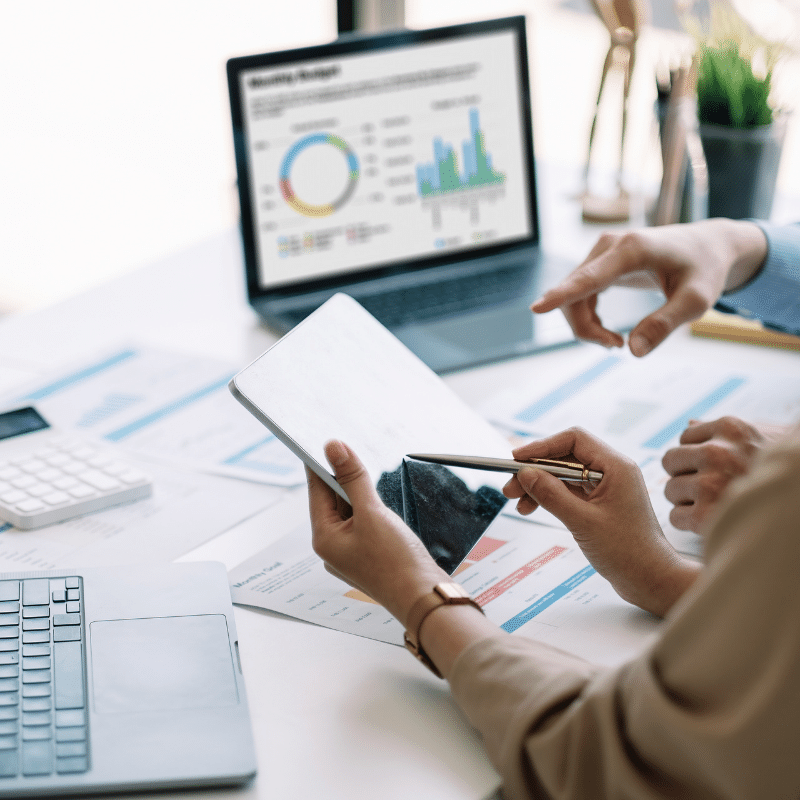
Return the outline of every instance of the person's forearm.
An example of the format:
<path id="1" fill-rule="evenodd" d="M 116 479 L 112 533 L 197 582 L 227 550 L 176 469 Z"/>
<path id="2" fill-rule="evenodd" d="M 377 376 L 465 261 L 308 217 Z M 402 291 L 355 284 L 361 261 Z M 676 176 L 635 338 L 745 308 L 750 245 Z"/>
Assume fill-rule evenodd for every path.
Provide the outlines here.
<path id="1" fill-rule="evenodd" d="M 767 239 L 760 227 L 754 223 L 746 221 L 720 219 L 712 221 L 718 224 L 725 234 L 725 239 L 731 249 L 731 266 L 724 288 L 725 292 L 735 291 L 754 278 L 763 265 L 767 255 L 768 249 Z"/>
<path id="2" fill-rule="evenodd" d="M 448 677 L 457 658 L 463 650 L 482 639 L 497 635 L 499 631 L 498 627 L 472 606 L 464 605 L 441 605 L 425 618 L 420 630 L 420 644 L 444 677 Z"/>

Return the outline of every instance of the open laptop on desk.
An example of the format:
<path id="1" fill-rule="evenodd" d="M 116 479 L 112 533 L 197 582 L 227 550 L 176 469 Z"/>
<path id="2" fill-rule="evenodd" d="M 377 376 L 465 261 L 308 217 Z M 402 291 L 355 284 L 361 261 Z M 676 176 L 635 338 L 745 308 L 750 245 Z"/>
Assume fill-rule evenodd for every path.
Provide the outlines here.
<path id="1" fill-rule="evenodd" d="M 102 792 L 241 784 L 255 774 L 255 759 L 226 572 L 222 564 L 202 563 L 0 574 L 0 797 L 80 795 Z"/>
<path id="2" fill-rule="evenodd" d="M 536 319 L 527 308 L 535 297 L 569 271 L 572 265 L 547 258 L 540 251 L 524 16 L 428 30 L 346 38 L 317 47 L 231 59 L 228 68 L 248 293 L 251 304 L 271 327 L 283 334 L 338 291 L 353 296 L 431 367 L 442 372 L 521 354 L 574 340 L 560 313 Z M 603 297 L 603 320 L 612 327 L 629 328 L 652 308 L 652 299 L 637 293 Z"/>

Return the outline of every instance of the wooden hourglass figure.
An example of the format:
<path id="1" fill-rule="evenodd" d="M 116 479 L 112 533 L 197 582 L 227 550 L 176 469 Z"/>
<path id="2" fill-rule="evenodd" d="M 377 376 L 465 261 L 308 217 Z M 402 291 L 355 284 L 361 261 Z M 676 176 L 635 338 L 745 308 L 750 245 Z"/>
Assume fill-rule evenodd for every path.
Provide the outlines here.
<path id="1" fill-rule="evenodd" d="M 630 212 L 630 198 L 622 183 L 623 159 L 627 121 L 630 84 L 635 62 L 635 47 L 641 29 L 649 17 L 649 3 L 644 0 L 591 0 L 594 9 L 609 32 L 610 45 L 604 61 L 599 90 L 590 132 L 588 152 L 584 176 L 583 218 L 588 221 L 610 222 L 628 220 Z M 599 112 L 607 77 L 616 64 L 620 65 L 623 72 L 622 120 L 617 178 L 617 194 L 613 197 L 600 197 L 590 193 L 588 184 L 591 159 Z"/>

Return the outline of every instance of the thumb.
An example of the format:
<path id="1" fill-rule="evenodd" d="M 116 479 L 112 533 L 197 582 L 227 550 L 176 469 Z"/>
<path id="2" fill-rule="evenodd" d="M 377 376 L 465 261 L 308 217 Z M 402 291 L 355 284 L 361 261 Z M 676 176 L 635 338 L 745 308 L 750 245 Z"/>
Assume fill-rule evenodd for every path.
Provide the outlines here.
<path id="1" fill-rule="evenodd" d="M 342 442 L 337 440 L 331 440 L 325 446 L 325 454 L 333 470 L 336 480 L 344 490 L 354 511 L 375 499 L 377 495 L 373 486 L 370 476 L 360 460 L 350 448 Z"/>
<path id="2" fill-rule="evenodd" d="M 527 494 L 540 506 L 554 515 L 570 529 L 583 527 L 587 509 L 585 501 L 573 494 L 563 481 L 550 474 L 532 467 L 526 467 L 517 474 L 518 481 Z"/>
<path id="3" fill-rule="evenodd" d="M 632 331 L 629 337 L 629 346 L 633 356 L 642 357 L 664 341 L 679 325 L 698 318 L 710 307 L 710 303 L 696 289 L 687 286 L 675 292 L 664 305 L 640 321 Z"/>

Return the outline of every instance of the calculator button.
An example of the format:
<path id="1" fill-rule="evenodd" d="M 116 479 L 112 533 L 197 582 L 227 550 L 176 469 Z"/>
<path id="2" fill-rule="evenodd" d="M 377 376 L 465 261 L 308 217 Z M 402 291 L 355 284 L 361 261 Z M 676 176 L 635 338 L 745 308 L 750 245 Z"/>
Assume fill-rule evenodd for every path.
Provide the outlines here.
<path id="1" fill-rule="evenodd" d="M 24 513 L 31 513 L 46 508 L 46 505 L 40 500 L 32 498 L 16 504 L 16 509 Z"/>
<path id="2" fill-rule="evenodd" d="M 35 474 L 40 481 L 46 481 L 51 482 L 61 477 L 63 473 L 59 470 L 52 467 L 49 467 Z"/>
<path id="3" fill-rule="evenodd" d="M 116 476 L 129 470 L 131 468 L 124 464 L 117 462 L 113 462 L 103 468 L 103 472 L 109 475 Z"/>
<path id="4" fill-rule="evenodd" d="M 71 476 L 65 476 L 52 481 L 52 485 L 56 488 L 61 490 L 65 490 L 75 486 L 79 485 L 79 481 L 75 477 Z"/>
<path id="5" fill-rule="evenodd" d="M 133 470 L 129 470 L 117 476 L 120 481 L 126 484 L 132 485 L 138 483 L 144 482 L 146 480 L 146 476 L 142 473 Z"/>
<path id="6" fill-rule="evenodd" d="M 7 491 L 13 488 L 9 482 L 5 481 L 0 481 L 0 493 Z"/>
<path id="7" fill-rule="evenodd" d="M 86 465 L 80 461 L 70 460 L 64 464 L 60 467 L 63 472 L 70 475 L 75 475 L 86 470 Z"/>
<path id="8" fill-rule="evenodd" d="M 81 499 L 95 495 L 97 491 L 91 487 L 84 484 L 80 484 L 68 489 L 68 494 L 77 499 Z"/>
<path id="9" fill-rule="evenodd" d="M 50 506 L 57 506 L 69 502 L 69 495 L 62 491 L 56 491 L 42 497 L 41 499 Z"/>
<path id="10" fill-rule="evenodd" d="M 28 473 L 35 473 L 40 471 L 46 468 L 45 462 L 40 460 L 30 460 L 19 464 L 20 469 Z"/>
<path id="11" fill-rule="evenodd" d="M 56 450 L 50 447 L 46 447 L 38 449 L 34 452 L 34 456 L 40 459 L 45 459 L 54 456 L 57 452 Z"/>
<path id="12" fill-rule="evenodd" d="M 52 591 L 52 601 L 55 603 L 62 603 L 66 601 L 66 589 L 57 589 Z"/>
<path id="13" fill-rule="evenodd" d="M 71 456 L 76 459 L 85 460 L 94 456 L 97 455 L 97 451 L 89 447 L 85 446 L 81 446 L 70 450 Z"/>
<path id="14" fill-rule="evenodd" d="M 80 610 L 80 601 L 78 600 L 66 601 L 66 609 L 65 609 L 67 613 L 78 613 Z"/>
<path id="15" fill-rule="evenodd" d="M 111 457 L 103 455 L 98 455 L 92 458 L 87 459 L 87 463 L 91 466 L 95 468 L 102 468 L 112 463 L 114 461 Z"/>
<path id="16" fill-rule="evenodd" d="M 12 504 L 17 503 L 27 498 L 28 496 L 26 492 L 19 490 L 13 490 L 0 496 L 0 500 L 6 503 Z"/>
<path id="17" fill-rule="evenodd" d="M 12 486 L 18 489 L 26 489 L 31 486 L 37 484 L 38 482 L 36 478 L 30 475 L 26 475 L 14 479 L 10 482 Z"/>
<path id="18" fill-rule="evenodd" d="M 64 454 L 60 453 L 46 459 L 46 463 L 54 467 L 59 467 L 72 461 L 70 457 Z"/>
<path id="19" fill-rule="evenodd" d="M 101 491 L 109 491 L 120 486 L 120 483 L 114 478 L 103 474 L 97 471 L 88 471 L 82 473 L 78 476 L 81 480 L 97 489 Z"/>
<path id="20" fill-rule="evenodd" d="M 13 466 L 8 466 L 0 471 L 0 480 L 7 481 L 19 476 L 22 474 L 19 469 Z"/>
<path id="21" fill-rule="evenodd" d="M 73 588 L 68 585 L 67 592 L 67 602 L 74 601 L 80 601 L 80 588 Z"/>
<path id="22" fill-rule="evenodd" d="M 42 483 L 36 483 L 26 489 L 27 493 L 33 497 L 38 498 L 53 491 L 52 487 L 46 484 Z"/>

